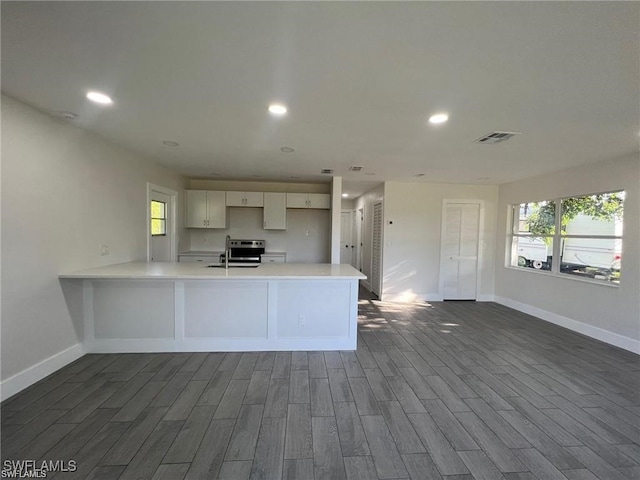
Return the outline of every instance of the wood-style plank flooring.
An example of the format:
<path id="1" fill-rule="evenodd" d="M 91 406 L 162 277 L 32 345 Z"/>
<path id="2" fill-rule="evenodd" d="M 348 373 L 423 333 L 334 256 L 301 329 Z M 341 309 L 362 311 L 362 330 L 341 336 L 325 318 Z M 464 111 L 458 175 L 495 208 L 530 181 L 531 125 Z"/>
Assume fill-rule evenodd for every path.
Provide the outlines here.
<path id="1" fill-rule="evenodd" d="M 47 475 L 49 479 L 208 479 L 314 479 L 318 480 L 361 479 L 510 479 L 628 480 L 640 478 L 640 357 L 493 303 L 453 302 L 412 305 L 386 304 L 367 298 L 360 299 L 358 348 L 356 352 L 274 352 L 87 355 L 1 404 L 2 426 L 2 460 L 76 460 L 77 471 Z"/>

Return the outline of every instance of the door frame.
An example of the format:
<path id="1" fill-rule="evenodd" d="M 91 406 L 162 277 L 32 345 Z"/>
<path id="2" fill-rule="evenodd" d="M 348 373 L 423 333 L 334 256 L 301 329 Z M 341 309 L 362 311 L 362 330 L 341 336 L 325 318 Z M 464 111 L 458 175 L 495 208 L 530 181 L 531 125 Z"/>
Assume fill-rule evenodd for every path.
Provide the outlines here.
<path id="1" fill-rule="evenodd" d="M 356 216 L 356 269 L 362 272 L 363 264 L 363 248 L 364 214 L 364 205 L 360 208 L 353 211 Z"/>
<path id="2" fill-rule="evenodd" d="M 439 301 L 444 301 L 444 281 L 443 274 L 444 256 L 442 252 L 445 240 L 445 231 L 447 206 L 451 204 L 470 204 L 479 206 L 478 235 L 478 246 L 476 272 L 476 301 L 481 297 L 480 293 L 481 281 L 481 267 L 483 259 L 483 250 L 485 245 L 484 236 L 484 226 L 485 204 L 484 200 L 476 199 L 443 199 L 442 203 L 441 222 L 440 226 L 441 230 L 440 249 L 439 281 L 438 292 Z"/>
<path id="3" fill-rule="evenodd" d="M 170 256 L 173 262 L 177 260 L 177 204 L 178 192 L 168 188 L 147 182 L 146 207 L 146 218 L 145 233 L 147 241 L 147 262 L 151 262 L 151 239 L 150 230 L 151 219 L 150 204 L 153 191 L 170 196 L 171 200 L 169 224 L 167 227 L 171 234 L 170 249 Z"/>

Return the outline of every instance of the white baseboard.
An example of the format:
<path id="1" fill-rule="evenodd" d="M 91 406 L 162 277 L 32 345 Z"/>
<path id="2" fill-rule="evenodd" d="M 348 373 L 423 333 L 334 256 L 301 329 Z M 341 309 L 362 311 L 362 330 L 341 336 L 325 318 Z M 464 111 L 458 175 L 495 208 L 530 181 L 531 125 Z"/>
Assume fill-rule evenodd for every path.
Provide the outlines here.
<path id="1" fill-rule="evenodd" d="M 621 335 L 566 317 L 504 297 L 496 296 L 494 298 L 495 302 L 557 325 L 561 326 L 573 331 L 640 355 L 640 341 Z"/>
<path id="2" fill-rule="evenodd" d="M 0 382 L 0 399 L 3 401 L 51 374 L 81 357 L 86 353 L 83 345 L 78 343 L 18 373 L 7 379 Z"/>
<path id="3" fill-rule="evenodd" d="M 439 302 L 443 301 L 442 295 L 438 293 L 414 293 L 408 294 L 404 293 L 400 294 L 389 293 L 385 293 L 383 299 L 386 302 L 405 303 L 428 302 Z M 494 301 L 494 295 L 478 295 L 475 301 L 486 302 Z"/>

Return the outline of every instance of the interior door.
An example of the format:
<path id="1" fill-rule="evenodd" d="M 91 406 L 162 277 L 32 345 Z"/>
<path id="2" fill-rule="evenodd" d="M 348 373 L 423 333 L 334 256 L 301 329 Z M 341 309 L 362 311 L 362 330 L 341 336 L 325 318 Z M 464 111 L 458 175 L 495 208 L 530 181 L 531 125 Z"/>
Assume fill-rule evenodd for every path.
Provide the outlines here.
<path id="1" fill-rule="evenodd" d="M 341 212 L 340 249 L 340 264 L 352 264 L 353 260 L 353 254 L 354 248 L 352 226 L 352 212 L 348 211 L 343 211 Z"/>
<path id="2" fill-rule="evenodd" d="M 171 257 L 171 247 L 172 237 L 171 228 L 172 197 L 164 193 L 152 190 L 150 197 L 150 209 L 151 213 L 150 218 L 151 220 L 149 228 L 150 242 L 150 260 L 156 262 L 165 262 L 174 261 Z"/>
<path id="3" fill-rule="evenodd" d="M 475 300 L 477 292 L 477 278 L 480 220 L 480 203 L 448 203 L 443 210 L 443 226 L 441 256 L 441 269 L 443 296 L 443 300 Z"/>
<path id="4" fill-rule="evenodd" d="M 373 219 L 372 228 L 373 232 L 372 239 L 372 258 L 371 279 L 370 283 L 371 287 L 371 291 L 379 297 L 381 294 L 382 246 L 382 222 L 383 216 L 382 203 L 376 203 L 373 207 Z"/>

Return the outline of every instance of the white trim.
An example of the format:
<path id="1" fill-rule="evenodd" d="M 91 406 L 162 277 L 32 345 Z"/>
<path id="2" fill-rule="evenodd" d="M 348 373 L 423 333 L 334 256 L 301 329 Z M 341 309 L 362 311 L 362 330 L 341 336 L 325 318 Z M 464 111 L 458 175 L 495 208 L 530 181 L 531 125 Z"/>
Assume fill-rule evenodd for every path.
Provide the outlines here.
<path id="1" fill-rule="evenodd" d="M 83 356 L 86 353 L 83 345 L 79 343 L 47 358 L 32 366 L 0 382 L 0 399 L 3 401 L 46 377 Z"/>
<path id="2" fill-rule="evenodd" d="M 356 350 L 356 336 L 352 338 L 345 337 L 293 338 L 281 338 L 277 339 L 259 338 L 252 339 L 240 338 L 190 338 L 179 341 L 171 339 L 110 339 L 96 340 L 89 353 L 138 353 L 205 352 L 289 351 L 352 350 Z"/>
<path id="3" fill-rule="evenodd" d="M 171 261 L 177 261 L 177 204 L 178 192 L 164 187 L 147 182 L 147 198 L 145 235 L 147 239 L 147 262 L 151 262 L 151 237 L 149 233 L 150 224 L 151 220 L 150 216 L 151 214 L 149 206 L 151 201 L 151 192 L 154 191 L 167 195 L 171 197 L 170 223 L 169 227 L 171 236 L 170 251 Z"/>
<path id="4" fill-rule="evenodd" d="M 442 248 L 444 244 L 446 209 L 449 204 L 470 204 L 479 206 L 479 215 L 476 269 L 476 287 L 475 300 L 479 299 L 481 288 L 481 268 L 483 260 L 484 233 L 485 204 L 484 200 L 474 199 L 443 199 L 442 204 L 440 229 L 441 231 L 440 248 L 439 279 L 439 300 L 443 300 L 444 296 L 443 262 Z"/>
<path id="5" fill-rule="evenodd" d="M 640 355 L 640 341 L 621 335 L 548 311 L 504 297 L 496 296 L 495 302 L 554 324 L 568 329 L 606 343 L 635 353 Z"/>

